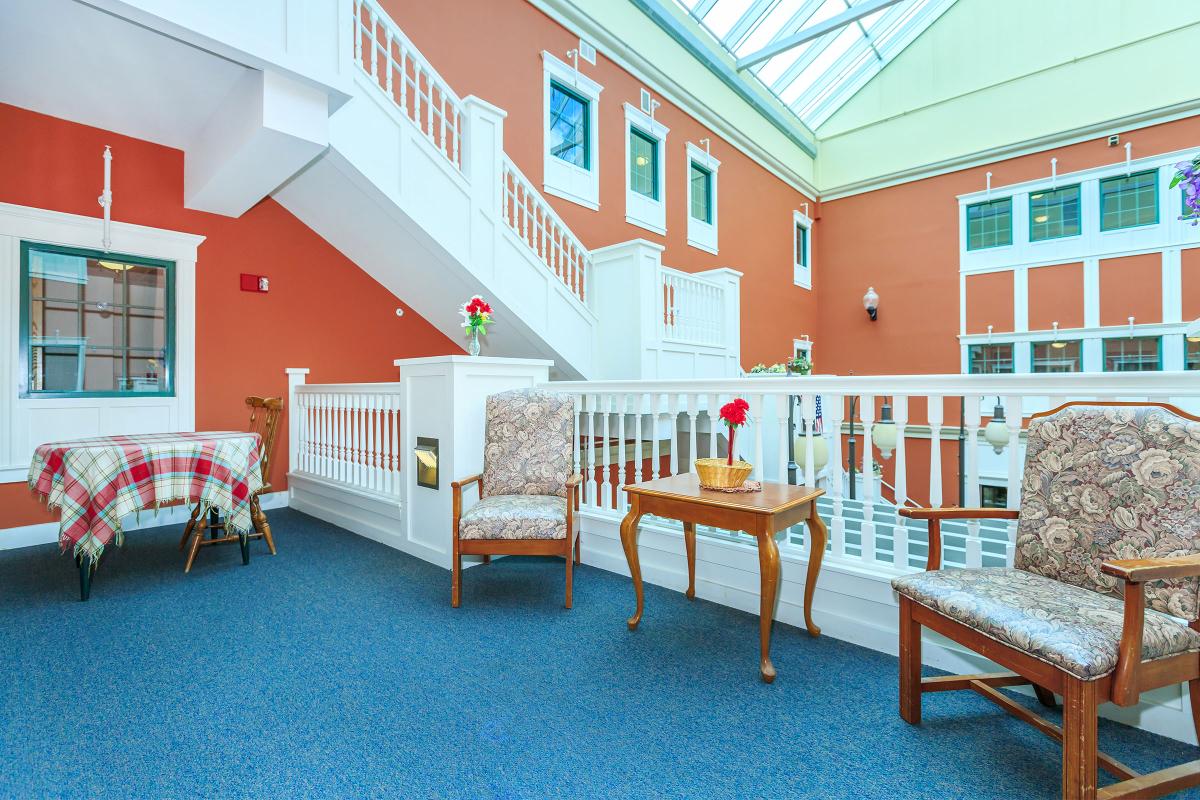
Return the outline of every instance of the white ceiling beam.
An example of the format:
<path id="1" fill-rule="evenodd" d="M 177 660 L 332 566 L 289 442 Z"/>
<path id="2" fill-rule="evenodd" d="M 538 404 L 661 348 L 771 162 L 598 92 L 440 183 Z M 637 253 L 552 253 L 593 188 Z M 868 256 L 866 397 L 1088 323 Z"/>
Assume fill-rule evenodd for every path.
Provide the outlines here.
<path id="1" fill-rule="evenodd" d="M 737 60 L 736 68 L 740 71 L 766 60 L 785 51 L 838 29 L 900 2 L 904 0 L 864 0 L 866 1 L 828 19 L 804 29 L 788 37 Z"/>

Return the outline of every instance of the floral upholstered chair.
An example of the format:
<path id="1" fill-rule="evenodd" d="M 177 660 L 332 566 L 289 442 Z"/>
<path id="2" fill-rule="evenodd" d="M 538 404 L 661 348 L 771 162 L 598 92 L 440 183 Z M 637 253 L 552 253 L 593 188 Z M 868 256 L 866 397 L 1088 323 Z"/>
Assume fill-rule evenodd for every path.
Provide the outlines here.
<path id="1" fill-rule="evenodd" d="M 1097 706 L 1104 702 L 1135 706 L 1142 691 L 1188 681 L 1194 720 L 1200 734 L 1200 626 L 1197 622 L 1200 567 L 1200 419 L 1162 404 L 1069 404 L 1031 419 L 1019 509 L 901 509 L 902 516 L 929 521 L 929 571 L 893 580 L 900 599 L 900 716 L 911 724 L 920 724 L 922 692 L 971 689 L 1063 742 L 1062 794 L 1066 798 L 1097 798 L 1097 764 L 1121 781 L 1100 790 L 1101 797 L 1149 797 L 1200 784 L 1200 761 L 1141 776 L 1097 750 Z M 1013 568 L 940 569 L 940 520 L 982 518 L 1019 519 Z M 921 626 L 929 627 L 1013 671 L 982 675 L 921 678 Z M 1043 704 L 1053 706 L 1056 694 L 1063 696 L 1063 728 L 1049 724 L 996 688 L 1031 683 Z"/>
<path id="2" fill-rule="evenodd" d="M 575 513 L 579 506 L 580 475 L 573 473 L 574 405 L 570 396 L 538 390 L 514 390 L 487 397 L 484 472 L 453 483 L 453 530 L 452 607 L 459 607 L 461 596 L 461 555 L 482 555 L 486 564 L 492 555 L 562 555 L 566 560 L 565 607 L 572 607 L 572 568 L 579 560 L 579 544 Z M 477 483 L 481 500 L 463 513 L 462 509 L 462 488 Z"/>

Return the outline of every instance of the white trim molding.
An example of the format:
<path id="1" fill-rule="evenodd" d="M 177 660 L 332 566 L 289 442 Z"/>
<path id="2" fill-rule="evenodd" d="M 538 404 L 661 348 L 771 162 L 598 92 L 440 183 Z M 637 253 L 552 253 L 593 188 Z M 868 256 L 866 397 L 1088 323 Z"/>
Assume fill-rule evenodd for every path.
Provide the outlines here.
<path id="1" fill-rule="evenodd" d="M 625 165 L 626 221 L 660 235 L 666 235 L 666 139 L 670 129 L 627 101 L 624 105 L 625 131 Z M 640 134 L 654 140 L 657 197 L 650 197 L 632 189 L 632 137 L 635 130 Z"/>
<path id="2" fill-rule="evenodd" d="M 812 260 L 813 250 L 813 220 L 806 214 L 798 210 L 794 210 L 792 220 L 793 224 L 791 229 L 792 239 L 794 285 L 810 290 L 812 289 L 812 273 L 813 265 Z M 806 231 L 803 258 L 799 254 L 795 245 L 795 238 L 796 228 L 802 228 Z"/>
<path id="3" fill-rule="evenodd" d="M 111 225 L 111 250 L 115 253 L 171 261 L 175 266 L 175 313 L 174 394 L 170 396 L 125 397 L 21 398 L 20 349 L 20 244 L 25 241 L 92 249 L 102 249 L 103 219 L 10 204 L 0 203 L 0 482 L 20 482 L 26 478 L 32 450 L 42 441 L 114 433 L 144 433 L 195 429 L 195 277 L 198 248 L 204 236 L 112 221 Z"/>
<path id="4" fill-rule="evenodd" d="M 686 148 L 685 175 L 686 189 L 687 229 L 687 241 L 689 245 L 713 254 L 718 254 L 719 202 L 719 185 L 718 174 L 721 162 L 709 152 L 688 141 Z M 695 218 L 691 213 L 692 203 L 691 167 L 693 163 L 709 172 L 710 180 L 710 220 L 706 221 Z"/>
<path id="5" fill-rule="evenodd" d="M 562 61 L 547 51 L 543 51 L 543 130 L 544 176 L 543 188 L 545 192 L 593 210 L 599 210 L 599 179 L 600 169 L 599 136 L 599 102 L 603 86 L 584 75 L 576 68 Z M 586 169 L 567 162 L 551 153 L 551 82 L 558 83 L 576 93 L 588 102 L 588 161 Z"/>

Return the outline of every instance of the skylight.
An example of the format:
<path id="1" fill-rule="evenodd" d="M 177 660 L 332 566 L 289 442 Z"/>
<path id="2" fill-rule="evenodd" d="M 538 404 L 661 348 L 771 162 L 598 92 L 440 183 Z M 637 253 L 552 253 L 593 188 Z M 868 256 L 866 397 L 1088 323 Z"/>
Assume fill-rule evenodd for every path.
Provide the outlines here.
<path id="1" fill-rule="evenodd" d="M 741 74 L 755 77 L 811 129 L 816 129 L 946 10 L 955 0 L 901 0 L 889 4 L 884 0 L 675 0 L 736 59 L 744 58 L 797 33 L 812 29 L 857 8 L 880 6 L 877 10 L 746 68 Z"/>

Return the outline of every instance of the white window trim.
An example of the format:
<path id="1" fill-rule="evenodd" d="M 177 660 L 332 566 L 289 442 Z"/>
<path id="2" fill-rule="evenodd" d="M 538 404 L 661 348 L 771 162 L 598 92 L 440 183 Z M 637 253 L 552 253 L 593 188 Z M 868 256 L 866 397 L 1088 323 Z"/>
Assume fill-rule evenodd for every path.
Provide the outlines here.
<path id="1" fill-rule="evenodd" d="M 624 105 L 625 117 L 625 177 L 626 199 L 626 221 L 661 235 L 666 234 L 666 141 L 669 129 L 627 101 Z M 632 190 L 631 183 L 631 138 L 634 127 L 657 141 L 657 183 L 659 197 L 655 200 Z"/>
<path id="2" fill-rule="evenodd" d="M 175 264 L 175 314 L 174 397 L 91 397 L 55 398 L 20 397 L 19 353 L 20 329 L 20 245 L 22 241 L 95 249 L 100 247 L 103 223 L 97 218 L 0 203 L 0 410 L 0 483 L 25 481 L 33 449 L 44 439 L 137 432 L 130 429 L 130 419 L 145 419 L 145 410 L 160 409 L 168 416 L 161 432 L 195 430 L 195 281 L 197 250 L 204 236 L 115 222 L 111 224 L 112 252 L 171 261 Z M 44 429 L 61 432 L 53 436 L 40 432 Z"/>
<path id="3" fill-rule="evenodd" d="M 794 284 L 808 290 L 812 290 L 813 242 L 813 220 L 801 211 L 794 210 L 793 215 L 791 233 L 792 250 L 794 266 Z M 805 260 L 808 265 L 802 265 L 796 261 L 795 244 L 795 227 L 803 227 L 807 232 L 805 247 Z"/>
<path id="4" fill-rule="evenodd" d="M 713 254 L 718 254 L 719 198 L 719 184 L 718 175 L 720 162 L 709 153 L 688 141 L 686 148 L 686 157 L 684 174 L 686 185 L 687 240 L 689 245 Z M 690 171 L 693 162 L 710 171 L 712 192 L 711 201 L 712 223 L 707 223 L 691 216 L 692 198 Z"/>
<path id="5" fill-rule="evenodd" d="M 547 51 L 543 51 L 543 125 L 544 179 L 543 188 L 546 193 L 568 200 L 593 210 L 599 210 L 599 102 L 602 86 Z M 550 149 L 551 80 L 567 86 L 588 100 L 589 168 L 583 169 L 552 155 Z"/>

